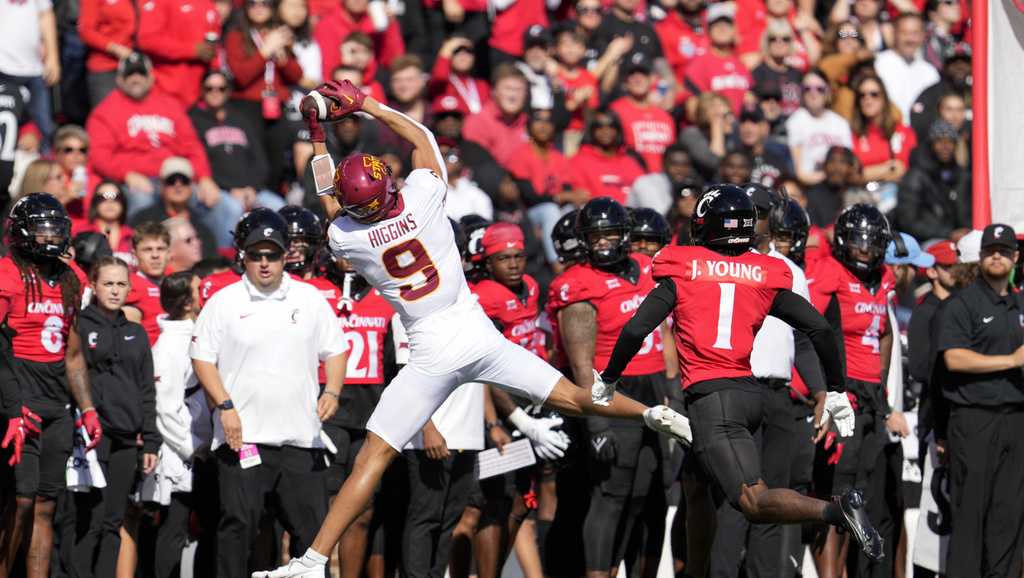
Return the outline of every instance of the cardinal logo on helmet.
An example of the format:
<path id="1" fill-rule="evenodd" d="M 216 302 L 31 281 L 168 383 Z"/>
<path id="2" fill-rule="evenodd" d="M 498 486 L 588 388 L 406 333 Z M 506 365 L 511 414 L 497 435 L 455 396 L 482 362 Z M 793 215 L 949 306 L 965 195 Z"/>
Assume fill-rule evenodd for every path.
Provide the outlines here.
<path id="1" fill-rule="evenodd" d="M 371 177 L 376 180 L 380 180 L 384 178 L 386 173 L 386 165 L 377 157 L 367 155 L 363 157 L 363 166 L 368 170 Z"/>

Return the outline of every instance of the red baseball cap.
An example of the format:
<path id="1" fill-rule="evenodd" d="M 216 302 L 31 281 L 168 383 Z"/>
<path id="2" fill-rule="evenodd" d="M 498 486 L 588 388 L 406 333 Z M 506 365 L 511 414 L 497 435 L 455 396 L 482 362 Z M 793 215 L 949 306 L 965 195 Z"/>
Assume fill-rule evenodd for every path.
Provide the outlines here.
<path id="1" fill-rule="evenodd" d="M 957 251 L 954 243 L 948 240 L 944 240 L 935 243 L 928 247 L 927 252 L 934 256 L 936 265 L 945 266 L 950 266 L 957 263 Z"/>
<path id="2" fill-rule="evenodd" d="M 523 233 L 519 226 L 509 223 L 496 223 L 487 227 L 482 238 L 482 244 L 485 258 L 507 249 L 512 248 L 523 250 L 525 246 Z"/>
<path id="3" fill-rule="evenodd" d="M 450 94 L 441 94 L 434 98 L 431 104 L 431 111 L 432 115 L 437 116 L 452 114 L 464 116 L 470 112 L 462 100 L 455 96 Z"/>

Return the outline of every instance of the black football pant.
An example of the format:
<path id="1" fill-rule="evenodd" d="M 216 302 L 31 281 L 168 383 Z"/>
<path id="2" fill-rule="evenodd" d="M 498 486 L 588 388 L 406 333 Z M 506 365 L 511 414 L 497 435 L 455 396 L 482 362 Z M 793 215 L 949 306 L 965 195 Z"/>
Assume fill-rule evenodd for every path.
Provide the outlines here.
<path id="1" fill-rule="evenodd" d="M 1020 576 L 1022 521 L 1024 517 L 1024 502 L 1021 498 L 1021 490 L 1024 486 L 1024 407 L 989 408 L 955 406 L 951 412 L 948 428 L 950 459 L 950 477 L 952 532 L 950 537 L 946 577 L 952 578 Z"/>
<path id="2" fill-rule="evenodd" d="M 154 557 L 154 578 L 175 578 L 179 577 L 182 552 L 190 537 L 190 522 L 194 513 L 199 525 L 199 539 L 194 560 L 194 576 L 216 576 L 216 548 L 219 511 L 217 477 L 217 465 L 215 459 L 195 459 L 193 463 L 193 476 L 192 493 L 172 492 L 171 503 L 165 510 L 157 533 Z"/>
<path id="3" fill-rule="evenodd" d="M 62 547 L 70 548 L 72 564 L 66 565 L 72 577 L 78 578 L 114 576 L 121 542 L 120 530 L 128 503 L 129 495 L 134 486 L 138 469 L 139 449 L 133 440 L 127 442 L 104 435 L 97 447 L 97 457 L 106 478 L 106 487 L 85 492 L 72 492 L 74 507 L 73 530 L 70 534 L 65 530 L 68 541 Z"/>
<path id="4" fill-rule="evenodd" d="M 403 555 L 404 575 L 408 578 L 443 578 L 447 569 L 451 548 L 453 531 L 463 513 L 475 483 L 474 468 L 477 452 L 453 450 L 448 458 L 441 460 L 431 460 L 423 451 L 409 450 L 404 452 L 408 468 L 408 478 L 409 506 L 406 517 L 403 540 Z"/>
<path id="5" fill-rule="evenodd" d="M 250 568 L 250 562 L 261 528 L 261 521 L 269 511 L 274 511 L 290 536 L 292 551 L 303 552 L 309 547 L 326 515 L 328 503 L 325 479 L 327 467 L 323 451 L 286 446 L 278 447 L 259 445 L 260 465 L 244 469 L 239 464 L 238 454 L 225 445 L 216 450 L 221 514 L 217 535 L 218 578 L 247 578 L 251 572 L 263 568 Z"/>

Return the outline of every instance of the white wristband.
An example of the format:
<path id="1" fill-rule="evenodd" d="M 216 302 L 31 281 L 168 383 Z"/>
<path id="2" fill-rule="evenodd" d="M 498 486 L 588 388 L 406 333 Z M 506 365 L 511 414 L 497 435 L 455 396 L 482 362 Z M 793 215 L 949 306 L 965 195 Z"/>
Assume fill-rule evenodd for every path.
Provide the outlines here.
<path id="1" fill-rule="evenodd" d="M 529 426 L 533 420 L 523 409 L 517 407 L 507 418 L 515 427 L 517 429 L 524 432 Z"/>
<path id="2" fill-rule="evenodd" d="M 333 194 L 333 182 L 335 167 L 332 159 L 329 154 L 316 155 L 312 160 L 311 164 L 317 195 L 322 196 Z"/>

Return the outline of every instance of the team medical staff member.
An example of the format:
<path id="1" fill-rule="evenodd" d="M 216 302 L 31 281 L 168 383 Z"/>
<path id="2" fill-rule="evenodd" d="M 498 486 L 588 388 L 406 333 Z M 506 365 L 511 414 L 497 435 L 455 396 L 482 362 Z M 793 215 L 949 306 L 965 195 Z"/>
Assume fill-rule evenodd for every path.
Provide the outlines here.
<path id="1" fill-rule="evenodd" d="M 1024 505 L 1019 498 L 1019 490 L 1024 484 L 1024 331 L 1024 297 L 1009 286 L 1009 279 L 1018 255 L 1015 231 L 1007 225 L 991 224 L 982 233 L 978 279 L 950 298 L 943 309 L 937 348 L 948 372 L 941 385 L 943 396 L 950 407 L 947 421 L 936 416 L 936 439 L 949 460 L 952 525 L 947 562 L 947 576 L 1016 576 L 1020 572 L 1022 528 L 1024 524 Z"/>
<path id="2" fill-rule="evenodd" d="M 276 498 L 281 523 L 291 536 L 292 552 L 303 552 L 309 547 L 327 512 L 328 501 L 324 477 L 327 463 L 321 438 L 321 423 L 336 412 L 347 360 L 346 347 L 336 316 L 317 288 L 284 275 L 284 257 L 287 250 L 287 226 L 283 218 L 270 211 L 261 213 L 261 222 L 251 228 L 243 244 L 244 278 L 216 293 L 205 305 L 196 322 L 190 351 L 196 375 L 215 407 L 213 447 L 218 466 L 221 519 L 218 530 L 217 575 L 222 578 L 249 577 L 251 557 L 268 498 Z M 325 363 L 326 385 L 318 400 L 318 362 Z"/>

